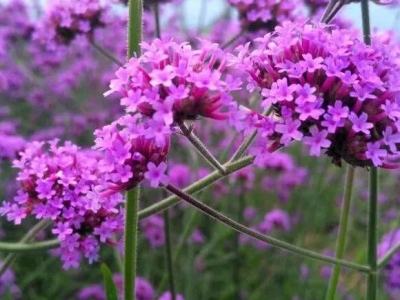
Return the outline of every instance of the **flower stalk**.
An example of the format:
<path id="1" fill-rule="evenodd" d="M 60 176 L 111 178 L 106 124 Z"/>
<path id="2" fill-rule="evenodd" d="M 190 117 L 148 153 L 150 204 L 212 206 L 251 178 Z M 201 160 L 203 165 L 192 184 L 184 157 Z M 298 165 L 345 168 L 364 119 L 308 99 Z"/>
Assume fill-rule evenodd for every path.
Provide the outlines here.
<path id="1" fill-rule="evenodd" d="M 217 170 L 219 171 L 219 173 L 224 175 L 226 174 L 226 170 L 224 166 L 220 164 L 220 163 L 210 152 L 206 147 L 192 131 L 182 122 L 182 123 L 179 124 L 179 128 L 181 129 L 182 133 L 188 140 L 199 153 L 206 159 L 209 164 Z"/>
<path id="2" fill-rule="evenodd" d="M 126 192 L 125 222 L 124 249 L 124 300 L 135 300 L 134 290 L 135 291 L 136 263 L 137 249 L 138 216 L 138 211 L 140 195 L 140 187 L 138 186 L 133 189 Z"/>
<path id="3" fill-rule="evenodd" d="M 183 200 L 217 221 L 239 232 L 266 243 L 277 248 L 288 251 L 301 256 L 327 263 L 344 267 L 368 274 L 370 273 L 370 268 L 367 266 L 357 264 L 343 260 L 334 258 L 317 253 L 291 244 L 266 235 L 264 235 L 233 220 L 229 218 L 205 204 L 197 200 L 174 186 L 170 184 L 164 188 Z"/>
<path id="4" fill-rule="evenodd" d="M 337 240 L 335 257 L 338 259 L 343 259 L 346 242 L 346 236 L 348 225 L 349 219 L 349 215 L 351 204 L 352 193 L 354 180 L 355 168 L 348 164 L 347 168 L 345 180 L 345 186 L 342 205 L 341 210 L 339 226 L 339 231 Z M 337 287 L 339 280 L 340 270 L 339 266 L 335 265 L 330 279 L 327 293 L 326 300 L 334 300 L 336 295 Z"/>

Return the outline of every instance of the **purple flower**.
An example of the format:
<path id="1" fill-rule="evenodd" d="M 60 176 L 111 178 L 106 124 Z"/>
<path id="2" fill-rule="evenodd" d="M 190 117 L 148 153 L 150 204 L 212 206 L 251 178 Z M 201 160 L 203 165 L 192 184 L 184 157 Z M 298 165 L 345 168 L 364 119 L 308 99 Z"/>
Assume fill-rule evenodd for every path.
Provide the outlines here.
<path id="1" fill-rule="evenodd" d="M 60 248 L 56 250 L 63 262 L 63 268 L 78 267 L 82 257 L 88 258 L 89 263 L 98 260 L 98 253 L 100 249 L 100 243 L 110 243 L 110 238 L 122 230 L 123 215 L 119 206 L 123 199 L 120 193 L 101 197 L 96 187 L 105 184 L 104 174 L 99 168 L 99 155 L 93 151 L 81 149 L 69 142 L 57 147 L 57 140 L 46 143 L 33 142 L 27 145 L 26 150 L 20 153 L 20 158 L 14 161 L 14 167 L 20 170 L 20 175 L 16 177 L 20 186 L 16 196 L 12 201 L 4 202 L 0 210 L 1 214 L 7 215 L 8 220 L 14 220 L 14 224 L 20 224 L 22 219 L 30 214 L 39 219 L 51 219 L 54 224 L 52 231 L 57 237 L 60 242 Z M 37 173 L 38 169 L 47 171 Z"/>
<path id="2" fill-rule="evenodd" d="M 168 185 L 169 181 L 169 178 L 165 173 L 167 166 L 164 162 L 161 162 L 157 167 L 153 162 L 149 162 L 147 166 L 148 170 L 145 174 L 144 173 L 145 178 L 149 180 L 152 187 L 157 187 L 161 184 L 166 185 Z"/>
<path id="3" fill-rule="evenodd" d="M 150 43 L 142 42 L 143 53 L 141 57 L 131 59 L 115 73 L 116 78 L 111 81 L 109 91 L 105 93 L 106 96 L 116 92 L 122 97 L 121 104 L 125 107 L 127 112 L 135 115 L 137 122 L 141 124 L 146 132 L 146 138 L 164 139 L 174 132 L 176 126 L 187 120 L 195 120 L 199 117 L 203 117 L 218 120 L 228 120 L 228 112 L 232 111 L 233 100 L 230 92 L 240 89 L 241 83 L 239 79 L 233 81 L 231 76 L 226 76 L 227 62 L 226 54 L 216 45 L 205 40 L 200 40 L 201 46 L 199 50 L 193 50 L 187 42 L 179 44 L 171 41 L 157 39 Z"/>
<path id="4" fill-rule="evenodd" d="M 319 131 L 317 127 L 312 127 L 310 131 L 311 132 L 311 136 L 304 137 L 304 143 L 310 146 L 310 155 L 315 156 L 320 156 L 321 148 L 327 148 L 331 145 L 331 141 L 326 138 L 328 134 L 327 130 L 325 130 Z"/>
<path id="5" fill-rule="evenodd" d="M 328 27 L 324 24 L 301 24 L 285 22 L 280 26 L 276 26 L 275 32 L 255 41 L 259 45 L 251 52 L 248 46 L 238 48 L 238 56 L 232 59 L 232 63 L 239 69 L 245 70 L 248 74 L 249 90 L 253 91 L 257 86 L 264 98 L 260 103 L 262 110 L 272 109 L 273 113 L 270 117 L 243 107 L 242 109 L 248 116 L 237 121 L 236 127 L 246 134 L 256 129 L 266 145 L 255 152 L 257 165 L 264 154 L 289 145 L 293 140 L 302 141 L 310 146 L 310 155 L 319 156 L 322 148 L 326 149 L 325 154 L 332 158 L 332 162 L 341 167 L 342 159 L 353 166 L 379 166 L 385 168 L 398 167 L 392 162 L 398 160 L 400 148 L 398 134 L 400 127 L 397 88 L 400 84 L 400 77 L 391 75 L 395 69 L 400 71 L 400 63 L 395 53 L 389 50 L 390 38 L 376 37 L 372 46 L 363 44 L 355 31 Z M 272 125 L 267 128 L 261 126 L 267 121 Z M 379 143 L 379 148 L 373 143 Z"/>

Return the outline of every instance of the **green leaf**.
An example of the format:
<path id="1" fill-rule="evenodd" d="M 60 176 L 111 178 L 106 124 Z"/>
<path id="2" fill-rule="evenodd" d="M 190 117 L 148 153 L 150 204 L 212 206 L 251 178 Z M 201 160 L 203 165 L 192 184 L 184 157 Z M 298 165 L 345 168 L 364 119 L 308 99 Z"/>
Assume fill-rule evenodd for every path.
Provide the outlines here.
<path id="1" fill-rule="evenodd" d="M 111 272 L 107 265 L 103 263 L 101 266 L 101 270 L 103 275 L 105 288 L 106 292 L 106 299 L 109 300 L 118 300 L 117 289 L 113 280 Z"/>

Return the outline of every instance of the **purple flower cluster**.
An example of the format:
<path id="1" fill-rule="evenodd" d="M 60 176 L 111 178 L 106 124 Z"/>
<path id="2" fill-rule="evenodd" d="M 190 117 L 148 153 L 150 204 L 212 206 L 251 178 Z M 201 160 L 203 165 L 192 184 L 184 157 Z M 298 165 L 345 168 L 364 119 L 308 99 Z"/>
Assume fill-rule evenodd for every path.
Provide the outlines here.
<path id="1" fill-rule="evenodd" d="M 293 21 L 297 19 L 301 16 L 299 8 L 299 0 L 276 1 L 274 0 L 228 0 L 229 3 L 238 9 L 242 25 L 242 28 L 252 31 L 257 31 L 261 29 L 265 29 L 272 32 L 276 25 L 288 20 Z"/>
<path id="2" fill-rule="evenodd" d="M 113 237 L 115 232 L 120 232 L 123 227 L 123 216 L 118 205 L 124 200 L 120 194 L 116 194 L 106 197 L 100 197 L 99 192 L 96 187 L 102 184 L 101 172 L 97 167 L 99 163 L 98 154 L 87 150 L 83 150 L 67 141 L 63 146 L 57 146 L 58 141 L 54 140 L 46 144 L 42 142 L 34 142 L 28 145 L 24 151 L 19 154 L 20 158 L 13 161 L 13 166 L 20 170 L 17 177 L 20 187 L 14 200 L 3 202 L 0 213 L 7 216 L 8 220 L 18 225 L 29 215 L 33 215 L 36 219 L 49 219 L 55 222 L 51 232 L 56 235 L 61 244 L 57 251 L 64 263 L 63 267 L 67 269 L 71 267 L 77 268 L 83 255 L 88 259 L 90 263 L 98 259 L 100 243 L 114 244 Z"/>
<path id="3" fill-rule="evenodd" d="M 155 296 L 155 292 L 152 286 L 145 278 L 141 277 L 135 277 L 135 298 L 138 300 L 152 300 Z M 106 300 L 106 295 L 102 285 L 94 285 L 88 286 L 79 291 L 77 298 L 79 300 Z M 122 300 L 123 282 L 123 277 L 119 274 L 114 274 L 113 279 L 116 285 L 119 296 Z"/>
<path id="4" fill-rule="evenodd" d="M 19 288 L 15 283 L 15 275 L 13 271 L 9 268 L 2 275 L 0 279 L 0 297 L 4 297 L 3 299 L 7 297 L 7 295 L 12 295 L 13 299 L 17 299 L 21 298 L 21 292 Z M 4 265 L 3 264 L 0 260 L 0 266 Z"/>
<path id="5" fill-rule="evenodd" d="M 398 73 L 399 67 L 398 59 L 399 51 L 395 48 L 393 52 L 380 40 L 376 39 L 373 46 L 368 46 L 359 40 L 358 34 L 354 31 L 337 29 L 321 24 L 308 24 L 301 26 L 286 21 L 282 26 L 278 26 L 274 32 L 256 40 L 259 44 L 258 48 L 250 53 L 248 44 L 238 49 L 239 53 L 235 63 L 238 68 L 244 68 L 249 75 L 249 89 L 261 88 L 262 101 L 260 106 L 264 109 L 273 108 L 273 116 L 269 118 L 246 109 L 248 116 L 245 120 L 244 128 L 257 128 L 261 136 L 268 140 L 260 154 L 274 151 L 283 146 L 287 146 L 294 140 L 300 141 L 309 146 L 311 156 L 320 156 L 323 151 L 330 157 L 335 164 L 340 165 L 342 159 L 354 166 L 379 166 L 388 168 L 393 167 L 392 160 L 398 156 L 398 143 L 400 143 L 400 110 L 398 94 L 400 86 Z"/>
<path id="6" fill-rule="evenodd" d="M 274 209 L 266 214 L 261 222 L 251 227 L 260 233 L 268 235 L 275 231 L 289 232 L 291 228 L 291 222 L 290 217 L 288 213 L 282 210 L 278 209 Z M 241 244 L 250 244 L 260 250 L 267 249 L 269 246 L 263 242 L 256 240 L 244 235 L 241 235 Z M 250 212 L 247 208 L 245 217 L 249 220 Z M 255 215 L 251 213 L 251 218 Z"/>
<path id="7" fill-rule="evenodd" d="M 117 92 L 122 96 L 121 105 L 125 107 L 127 112 L 140 117 L 145 130 L 168 136 L 174 130 L 174 126 L 188 120 L 194 120 L 200 117 L 222 120 L 228 119 L 228 110 L 236 107 L 229 93 L 240 88 L 241 80 L 236 80 L 230 75 L 225 73 L 227 62 L 225 53 L 215 44 L 202 40 L 202 46 L 200 50 L 193 50 L 187 42 L 179 44 L 172 41 L 163 41 L 156 39 L 150 44 L 143 42 L 141 47 L 145 50 L 141 57 L 132 59 L 116 72 L 117 79 L 111 80 L 110 89 L 105 95 Z"/>
<path id="8" fill-rule="evenodd" d="M 388 292 L 396 299 L 400 296 L 400 250 L 398 250 L 392 257 L 389 262 L 385 267 L 383 272 L 384 276 L 385 287 Z M 400 229 L 395 229 L 383 236 L 381 241 L 378 247 L 378 257 L 381 258 L 391 249 L 395 246 L 400 243 Z"/>
<path id="9" fill-rule="evenodd" d="M 108 5 L 103 3 L 105 1 L 93 0 L 81 0 L 77 1 L 69 0 L 61 0 L 59 1 L 52 1 L 48 2 L 45 13 L 40 22 L 39 21 L 34 33 L 34 38 L 39 40 L 44 43 L 49 47 L 52 48 L 58 44 L 68 44 L 79 35 L 86 35 L 90 37 L 95 29 L 104 26 L 107 22 L 108 15 L 107 11 Z"/>
<path id="10" fill-rule="evenodd" d="M 157 215 L 153 215 L 141 221 L 140 225 L 145 237 L 149 242 L 152 248 L 158 248 L 163 246 L 165 242 L 164 222 L 163 218 Z"/>
<path id="11" fill-rule="evenodd" d="M 165 162 L 168 153 L 169 145 L 169 140 L 161 133 L 156 131 L 156 128 L 149 128 L 145 129 L 137 123 L 137 116 L 126 115 L 115 122 L 100 129 L 95 131 L 96 140 L 94 148 L 99 150 L 103 154 L 102 158 L 97 167 L 107 182 L 106 186 L 100 187 L 104 189 L 103 195 L 110 195 L 123 190 L 128 190 L 133 188 L 146 178 L 152 187 L 156 187 L 161 184 L 168 185 L 169 179 L 165 173 L 167 166 Z"/>

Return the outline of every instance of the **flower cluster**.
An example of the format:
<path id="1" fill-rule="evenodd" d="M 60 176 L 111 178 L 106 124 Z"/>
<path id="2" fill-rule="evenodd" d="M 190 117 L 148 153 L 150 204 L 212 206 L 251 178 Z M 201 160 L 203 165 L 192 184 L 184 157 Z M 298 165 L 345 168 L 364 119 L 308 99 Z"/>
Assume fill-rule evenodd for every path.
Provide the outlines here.
<path id="1" fill-rule="evenodd" d="M 400 251 L 397 251 L 392 257 L 389 262 L 385 267 L 383 272 L 386 290 L 392 295 L 398 297 L 400 294 Z M 397 245 L 400 241 L 400 230 L 396 229 L 384 235 L 378 247 L 378 257 L 383 258 L 388 251 Z"/>
<path id="2" fill-rule="evenodd" d="M 11 295 L 13 299 L 20 299 L 21 297 L 21 292 L 20 288 L 16 285 L 15 280 L 15 275 L 13 271 L 9 268 L 2 275 L 0 279 L 0 296 L 4 299 L 6 299 L 8 295 Z M 0 265 L 1 267 L 4 263 L 0 261 Z"/>
<path id="3" fill-rule="evenodd" d="M 69 0 L 62 0 L 60 1 L 52 1 L 48 2 L 46 11 L 42 20 L 38 23 L 34 34 L 34 38 L 46 43 L 49 48 L 53 47 L 58 44 L 68 44 L 79 35 L 92 35 L 94 30 L 97 28 L 105 26 L 108 16 L 107 9 L 107 5 L 102 3 L 105 1 L 93 0 L 81 0 L 77 1 Z"/>
<path id="4" fill-rule="evenodd" d="M 83 254 L 90 262 L 97 260 L 100 243 L 114 244 L 113 237 L 115 232 L 120 232 L 123 227 L 123 216 L 118 205 L 124 200 L 120 194 L 116 194 L 106 197 L 101 197 L 95 187 L 102 184 L 101 171 L 97 168 L 99 161 L 97 154 L 87 150 L 83 150 L 68 142 L 61 146 L 57 146 L 57 139 L 46 144 L 42 142 L 34 142 L 28 145 L 24 152 L 20 152 L 20 158 L 13 161 L 13 166 L 20 170 L 17 177 L 20 187 L 14 199 L 10 201 L 5 201 L 0 209 L 0 213 L 7 216 L 8 220 L 13 221 L 17 225 L 30 214 L 39 219 L 49 219 L 53 221 L 52 233 L 56 235 L 62 246 L 57 250 L 64 264 L 63 268 L 78 267 Z"/>
<path id="5" fill-rule="evenodd" d="M 143 277 L 135 277 L 135 298 L 139 300 L 150 300 L 154 299 L 155 295 L 154 289 L 150 283 Z M 95 285 L 88 286 L 79 291 L 77 298 L 79 300 L 106 300 L 106 294 L 102 285 L 97 284 Z M 117 288 L 117 290 L 120 296 L 122 295 L 123 287 L 123 277 L 119 274 L 114 274 L 113 279 Z"/>
<path id="6" fill-rule="evenodd" d="M 373 46 L 369 46 L 360 41 L 357 32 L 331 27 L 321 24 L 307 24 L 300 26 L 294 23 L 287 22 L 276 28 L 275 32 L 258 39 L 259 47 L 252 52 L 248 50 L 249 45 L 239 48 L 239 55 L 235 62 L 237 67 L 245 69 L 250 76 L 249 89 L 261 88 L 262 101 L 261 106 L 264 110 L 272 108 L 274 116 L 266 117 L 249 110 L 244 127 L 259 129 L 260 135 L 268 140 L 264 153 L 273 151 L 280 147 L 289 145 L 293 140 L 302 141 L 309 146 L 311 155 L 319 157 L 324 150 L 336 165 L 341 165 L 342 159 L 352 165 L 365 167 L 370 166 L 393 167 L 392 161 L 398 154 L 398 144 L 400 140 L 399 124 L 400 110 L 398 94 L 400 83 L 399 79 L 398 47 L 392 50 L 377 38 Z"/>
<path id="7" fill-rule="evenodd" d="M 193 50 L 187 42 L 179 44 L 172 41 L 163 41 L 156 39 L 150 44 L 143 42 L 141 47 L 145 50 L 141 57 L 132 59 L 116 72 L 117 79 L 111 80 L 110 89 L 105 95 L 111 94 L 115 92 L 122 96 L 121 105 L 125 107 L 127 112 L 141 117 L 141 122 L 145 128 L 155 132 L 163 133 L 167 136 L 174 130 L 174 126 L 188 120 L 194 120 L 201 117 L 223 120 L 228 118 L 227 112 L 234 107 L 234 103 L 229 93 L 239 88 L 241 84 L 240 80 L 235 80 L 225 72 L 227 62 L 225 53 L 215 44 L 203 40 L 201 50 Z"/>
<path id="8" fill-rule="evenodd" d="M 132 189 L 145 179 L 147 179 L 152 187 L 157 187 L 161 184 L 168 185 L 169 179 L 165 173 L 167 166 L 165 162 L 169 148 L 169 141 L 162 132 L 157 132 L 155 128 L 151 128 L 145 129 L 137 123 L 137 118 L 127 115 L 95 132 L 96 139 L 94 148 L 99 150 L 104 154 L 97 167 L 107 182 L 106 187 L 98 187 L 104 189 L 103 195 L 111 195 L 120 191 Z"/>
<path id="9" fill-rule="evenodd" d="M 291 228 L 291 222 L 290 217 L 288 213 L 282 210 L 278 209 L 274 209 L 266 214 L 261 222 L 251 227 L 255 230 L 261 233 L 266 235 L 270 234 L 274 231 L 279 230 L 277 231 L 289 232 Z M 241 235 L 241 243 L 246 244 L 251 244 L 258 249 L 262 250 L 268 248 L 268 245 L 263 242 L 256 240 L 244 235 Z M 255 217 L 255 211 L 250 206 L 245 209 L 244 215 L 245 219 L 249 220 Z"/>
<path id="10" fill-rule="evenodd" d="M 140 225 L 145 237 L 149 242 L 152 248 L 158 248 L 163 246 L 165 242 L 164 219 L 158 215 L 153 215 L 141 221 Z"/>
<path id="11" fill-rule="evenodd" d="M 257 31 L 261 29 L 265 29 L 272 32 L 276 25 L 280 24 L 284 21 L 290 20 L 293 21 L 300 17 L 300 13 L 298 9 L 300 1 L 298 0 L 277 1 L 273 0 L 227 0 L 231 5 L 238 9 L 242 25 L 242 28 L 251 31 Z"/>

